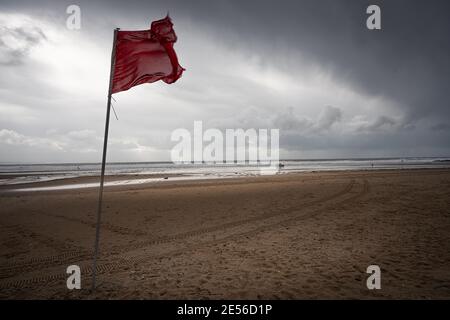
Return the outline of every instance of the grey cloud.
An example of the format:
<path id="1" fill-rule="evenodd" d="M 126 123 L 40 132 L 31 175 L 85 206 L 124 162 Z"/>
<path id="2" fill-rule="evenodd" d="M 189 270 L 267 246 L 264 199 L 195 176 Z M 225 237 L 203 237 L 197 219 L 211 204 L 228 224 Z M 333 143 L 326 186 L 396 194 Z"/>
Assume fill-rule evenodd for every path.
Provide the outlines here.
<path id="1" fill-rule="evenodd" d="M 287 108 L 284 112 L 280 112 L 272 119 L 272 127 L 279 128 L 283 132 L 285 131 L 290 133 L 294 132 L 301 133 L 314 134 L 329 131 L 335 123 L 341 121 L 342 117 L 342 112 L 340 108 L 329 106 L 325 106 L 320 112 L 317 119 L 313 120 L 305 116 L 299 116 L 294 113 L 294 109 L 291 107 Z"/>
<path id="2" fill-rule="evenodd" d="M 243 1 L 238 0 L 196 1 L 157 0 L 150 3 L 139 1 L 127 1 L 125 6 L 122 1 L 116 1 L 108 7 L 117 22 L 125 12 L 145 21 L 149 19 L 148 12 L 165 14 L 168 9 L 174 18 L 204 29 L 215 36 L 216 41 L 226 44 L 233 50 L 260 55 L 262 64 L 275 66 L 294 76 L 300 68 L 297 61 L 299 54 L 310 62 L 308 66 L 318 65 L 335 79 L 369 95 L 387 97 L 395 102 L 397 107 L 411 120 L 425 118 L 437 119 L 444 115 L 450 119 L 450 106 L 446 94 L 450 88 L 450 37 L 449 1 L 443 0 L 424 1 L 396 0 L 378 0 L 377 5 L 381 6 L 382 30 L 372 32 L 366 28 L 366 9 L 372 2 L 364 0 L 312 0 L 290 1 L 253 0 Z M 82 2 L 85 15 L 94 16 L 105 10 L 102 2 Z M 303 73 L 308 71 L 302 66 Z"/>
<path id="3" fill-rule="evenodd" d="M 373 121 L 373 122 L 362 125 L 357 128 L 357 131 L 369 131 L 369 132 L 373 131 L 390 129 L 398 124 L 396 120 L 391 117 L 385 116 L 386 115 L 382 115 L 378 117 Z"/>
<path id="4" fill-rule="evenodd" d="M 37 146 L 40 147 L 44 147 L 56 150 L 62 150 L 64 145 L 52 139 L 36 137 L 28 136 L 24 135 L 13 130 L 1 129 L 0 132 L 0 144 L 15 145 L 24 145 L 29 147 L 33 147 Z"/>
<path id="5" fill-rule="evenodd" d="M 47 39 L 47 38 L 43 31 L 39 28 L 34 26 L 24 27 L 16 27 L 0 26 L 0 64 L 5 65 L 17 65 L 23 63 L 32 47 Z"/>
<path id="6" fill-rule="evenodd" d="M 146 1 L 81 1 L 82 27 L 80 34 L 102 44 L 107 61 L 110 48 L 111 30 L 115 27 L 134 29 L 146 27 L 152 19 L 160 18 L 169 10 L 180 38 L 175 50 L 184 49 L 180 61 L 188 69 L 177 85 L 164 87 L 165 99 L 163 105 L 155 105 L 153 101 L 156 84 L 141 94 L 141 101 L 133 100 L 136 106 L 118 104 L 119 122 L 112 125 L 111 138 L 120 137 L 120 142 L 112 142 L 112 150 L 146 149 L 149 145 L 161 149 L 169 147 L 170 130 L 179 127 L 191 128 L 193 120 L 204 120 L 210 127 L 273 127 L 281 129 L 281 145 L 287 150 L 308 150 L 332 157 L 371 154 L 393 156 L 399 153 L 414 155 L 443 155 L 449 153 L 450 129 L 445 119 L 450 119 L 450 107 L 447 95 L 450 88 L 450 18 L 450 1 L 433 1 L 377 0 L 382 12 L 382 31 L 370 31 L 365 28 L 366 7 L 373 2 L 364 0 L 240 1 L 207 0 L 187 1 L 162 0 Z M 65 100 L 66 96 L 40 79 L 43 69 L 23 65 L 31 49 L 45 39 L 45 34 L 30 30 L 8 31 L 27 45 L 13 53 L 0 35 L 0 50 L 4 50 L 8 66 L 0 66 L 15 78 L 2 77 L 0 129 L 14 130 L 26 137 L 40 136 L 49 127 L 78 133 L 52 134 L 45 138 L 67 143 L 67 148 L 83 150 L 100 150 L 104 111 L 104 103 L 83 98 L 75 102 Z M 215 55 L 201 55 L 206 41 L 210 45 L 238 53 L 243 62 L 257 56 L 261 69 L 267 66 L 281 71 L 289 76 L 296 85 L 296 78 L 310 73 L 323 75 L 353 93 L 367 97 L 361 106 L 352 109 L 332 97 L 305 105 L 286 100 L 282 93 L 273 92 L 243 77 L 232 61 L 218 63 Z M 21 12 L 36 16 L 50 17 L 55 24 L 64 29 L 67 3 L 46 0 L 42 1 L 2 0 L 0 12 Z M 370 98 L 382 98 L 390 103 L 382 110 L 368 109 Z M 21 122 L 30 114 L 36 118 L 33 126 Z M 76 112 L 79 104 L 86 106 L 89 114 Z M 363 121 L 351 123 L 351 118 L 361 114 Z M 18 141 L 8 132 L 10 141 Z M 303 113 L 305 107 L 315 112 Z M 339 107 L 320 108 L 328 104 Z M 290 92 L 293 96 L 304 93 Z M 2 156 L 12 150 L 5 149 Z M 295 105 L 290 109 L 282 106 Z"/>
<path id="7" fill-rule="evenodd" d="M 314 124 L 312 120 L 305 117 L 301 118 L 294 114 L 294 110 L 292 107 L 288 107 L 286 111 L 278 113 L 274 118 L 272 122 L 274 127 L 280 129 L 282 133 L 286 131 L 289 132 L 303 132 L 311 128 Z"/>
<path id="8" fill-rule="evenodd" d="M 326 106 L 319 115 L 319 116 L 316 127 L 318 131 L 325 130 L 329 130 L 333 124 L 340 121 L 342 118 L 342 112 L 339 108 L 331 106 Z"/>
<path id="9" fill-rule="evenodd" d="M 446 132 L 450 131 L 450 124 L 444 123 L 439 123 L 437 124 L 432 126 L 431 129 L 431 130 L 439 132 Z"/>
<path id="10" fill-rule="evenodd" d="M 327 70 L 339 81 L 344 81 L 370 94 L 387 96 L 395 100 L 410 118 L 433 117 L 440 113 L 450 116 L 450 109 L 446 95 L 450 84 L 450 45 L 449 39 L 450 21 L 447 16 L 450 11 L 450 2 L 444 0 L 422 1 L 410 1 L 404 0 L 392 1 L 380 0 L 376 2 L 382 9 L 382 31 L 370 31 L 365 27 L 366 9 L 371 1 L 335 0 L 270 1 L 252 0 L 208 1 L 204 0 L 188 1 L 160 0 L 150 2 L 132 1 L 110 1 L 106 7 L 104 1 L 80 1 L 84 19 L 88 20 L 86 27 L 98 27 L 99 17 L 108 17 L 107 21 L 125 21 L 123 16 L 134 17 L 133 21 L 142 21 L 142 25 L 148 24 L 149 13 L 163 15 L 169 10 L 173 17 L 207 30 L 217 36 L 217 41 L 225 42 L 233 49 L 261 55 L 262 63 L 275 65 L 294 75 L 298 67 L 295 62 L 298 53 Z M 27 1 L 11 2 L 5 1 L 5 8 L 19 7 L 25 10 L 36 10 L 35 2 Z M 55 2 L 45 0 L 42 6 L 55 7 Z M 64 6 L 58 3 L 57 8 L 63 12 Z"/>
<path id="11" fill-rule="evenodd" d="M 448 17 L 450 6 L 449 1 L 376 1 L 382 11 L 382 31 L 369 31 L 365 26 L 365 10 L 371 2 L 365 1 L 343 0 L 339 1 L 331 0 L 314 1 L 279 1 L 275 6 L 273 1 L 197 1 L 183 5 L 177 2 L 169 2 L 170 6 L 190 16 L 193 21 L 217 32 L 217 36 L 228 42 L 231 47 L 258 53 L 266 64 L 274 64 L 294 75 L 298 66 L 295 62 L 298 53 L 331 73 L 334 78 L 369 94 L 389 97 L 412 119 L 426 117 L 433 117 L 444 114 L 450 118 L 450 108 L 446 93 L 450 88 L 450 45 L 449 39 L 450 21 Z"/>

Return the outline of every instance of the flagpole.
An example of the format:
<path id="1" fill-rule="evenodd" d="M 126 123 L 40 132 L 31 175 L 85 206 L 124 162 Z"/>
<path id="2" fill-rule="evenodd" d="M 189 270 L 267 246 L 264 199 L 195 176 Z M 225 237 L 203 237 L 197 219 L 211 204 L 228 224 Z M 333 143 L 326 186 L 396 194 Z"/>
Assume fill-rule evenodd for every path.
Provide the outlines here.
<path id="1" fill-rule="evenodd" d="M 95 244 L 94 249 L 92 283 L 92 290 L 94 290 L 96 286 L 96 276 L 97 262 L 99 247 L 101 217 L 102 203 L 104 182 L 107 148 L 109 127 L 110 117 L 111 103 L 112 89 L 113 85 L 114 65 L 116 49 L 116 45 L 117 35 L 119 28 L 115 28 L 114 33 L 113 46 L 111 56 L 110 74 L 108 95 L 104 138 L 103 151 L 100 183 L 99 196 L 96 225 Z"/>

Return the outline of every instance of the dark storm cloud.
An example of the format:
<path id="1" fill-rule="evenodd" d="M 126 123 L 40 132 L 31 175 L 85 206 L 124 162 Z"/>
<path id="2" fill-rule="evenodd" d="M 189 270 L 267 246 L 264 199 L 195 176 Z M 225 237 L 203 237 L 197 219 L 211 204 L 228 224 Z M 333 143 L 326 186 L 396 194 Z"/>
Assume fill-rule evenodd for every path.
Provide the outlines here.
<path id="1" fill-rule="evenodd" d="M 292 60 L 284 58 L 299 52 L 331 73 L 335 78 L 372 95 L 385 96 L 396 101 L 412 120 L 423 117 L 449 118 L 450 110 L 447 93 L 450 88 L 450 63 L 448 58 L 450 54 L 450 20 L 448 16 L 450 9 L 450 2 L 445 0 L 421 1 L 392 0 L 388 1 L 322 0 L 285 1 L 237 0 L 230 1 L 220 0 L 211 1 L 203 0 L 183 1 L 158 0 L 154 1 L 77 1 L 83 9 L 83 17 L 90 21 L 102 18 L 123 16 L 141 18 L 145 21 L 155 14 L 164 14 L 168 11 L 176 18 L 186 19 L 216 34 L 219 42 L 224 42 L 240 51 L 257 52 L 262 56 L 263 63 L 272 64 L 295 76 L 298 66 Z M 73 2 L 35 1 L 15 1 L 2 4 L 6 9 L 53 10 L 56 6 L 62 10 Z M 370 31 L 365 26 L 367 16 L 366 9 L 371 3 L 381 6 L 382 30 Z"/>
<path id="2" fill-rule="evenodd" d="M 450 137 L 450 104 L 447 94 L 450 90 L 450 34 L 450 1 L 364 0 L 296 0 L 286 1 L 242 0 L 199 0 L 183 1 L 163 0 L 141 1 L 15 1 L 0 2 L 0 11 L 21 13 L 49 17 L 58 25 L 65 26 L 66 9 L 69 4 L 79 4 L 82 10 L 82 32 L 93 35 L 110 48 L 111 31 L 114 26 L 126 29 L 145 28 L 151 21 L 162 17 L 169 11 L 175 22 L 177 33 L 183 34 L 183 27 L 195 26 L 177 44 L 177 49 L 183 46 L 192 57 L 204 47 L 189 47 L 188 39 L 199 35 L 198 29 L 204 31 L 205 38 L 218 48 L 226 46 L 228 52 L 238 52 L 243 58 L 257 54 L 261 67 L 274 67 L 294 79 L 302 73 L 314 73 L 317 69 L 331 77 L 333 82 L 367 98 L 379 98 L 390 103 L 385 110 L 375 110 L 368 115 L 362 105 L 360 110 L 333 101 L 333 91 L 329 100 L 317 105 L 317 114 L 304 116 L 305 105 L 295 105 L 290 110 L 283 100 L 283 95 L 277 96 L 251 81 L 246 81 L 238 68 L 233 76 L 209 73 L 206 80 L 200 68 L 195 69 L 186 62 L 187 53 L 181 57 L 181 62 L 187 69 L 185 77 L 176 91 L 172 87 L 170 97 L 178 97 L 183 108 L 189 107 L 207 121 L 212 112 L 205 107 L 215 104 L 219 112 L 222 104 L 233 111 L 229 121 L 225 123 L 223 113 L 218 113 L 215 127 L 260 127 L 261 123 L 282 128 L 281 147 L 306 150 L 323 150 L 333 157 L 359 155 L 351 150 L 373 152 L 377 155 L 400 155 L 400 149 L 411 150 L 412 157 L 419 146 L 425 146 L 420 155 L 443 155 L 448 152 L 448 141 Z M 371 31 L 366 28 L 366 9 L 371 3 L 381 6 L 382 30 Z M 234 71 L 234 64 L 217 64 L 213 55 L 202 61 L 201 65 L 211 65 L 220 70 Z M 27 138 L 5 130 L 3 135 L 12 141 L 31 141 Z M 10 56 L 21 56 L 20 51 Z M 331 94 L 324 89 L 323 96 Z M 28 45 L 35 45 L 31 38 Z M 222 95 L 213 95 L 218 90 Z M 274 104 L 272 110 L 268 104 Z"/>
<path id="3" fill-rule="evenodd" d="M 385 96 L 395 100 L 406 112 L 408 117 L 412 119 L 428 116 L 449 118 L 450 108 L 447 92 L 450 88 L 450 20 L 448 16 L 450 9 L 450 1 L 354 1 L 321 0 L 321 1 L 186 1 L 182 7 L 183 12 L 189 15 L 193 21 L 203 24 L 205 28 L 214 28 L 221 39 L 226 38 L 231 46 L 261 54 L 266 63 L 273 63 L 294 75 L 297 71 L 295 63 L 286 64 L 283 59 L 290 51 L 297 50 L 313 62 L 332 72 L 333 76 L 340 81 L 349 82 L 352 86 L 369 94 Z M 365 26 L 367 15 L 365 11 L 369 4 L 377 4 L 381 7 L 382 31 L 370 31 Z M 174 10 L 180 5 L 169 1 Z"/>
<path id="4" fill-rule="evenodd" d="M 356 130 L 361 131 L 373 131 L 382 130 L 388 127 L 396 126 L 397 122 L 393 118 L 386 116 L 379 116 L 373 122 L 366 125 L 361 126 Z"/>

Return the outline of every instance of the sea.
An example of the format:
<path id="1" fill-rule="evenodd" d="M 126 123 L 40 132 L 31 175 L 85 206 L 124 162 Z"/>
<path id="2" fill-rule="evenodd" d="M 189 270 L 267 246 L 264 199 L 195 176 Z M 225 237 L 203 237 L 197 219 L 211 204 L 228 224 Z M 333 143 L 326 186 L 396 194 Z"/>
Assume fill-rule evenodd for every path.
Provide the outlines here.
<path id="1" fill-rule="evenodd" d="M 166 180 L 207 179 L 255 176 L 265 174 L 286 174 L 292 172 L 309 172 L 351 170 L 397 169 L 440 168 L 450 168 L 450 157 L 412 157 L 410 158 L 385 158 L 335 159 L 280 160 L 280 165 L 274 170 L 267 170 L 267 166 L 263 165 L 227 163 L 204 163 L 178 164 L 170 162 L 151 162 L 107 163 L 106 170 L 106 175 L 128 175 L 138 176 L 131 180 L 122 179 L 115 184 L 144 183 L 154 181 Z M 24 164 L 0 163 L 0 185 L 19 185 L 45 181 L 60 180 L 64 185 L 64 179 L 86 176 L 99 176 L 101 167 L 100 163 L 70 163 L 48 164 Z M 139 175 L 153 175 L 158 178 L 139 179 Z M 99 185 L 94 183 L 83 185 L 86 187 Z"/>

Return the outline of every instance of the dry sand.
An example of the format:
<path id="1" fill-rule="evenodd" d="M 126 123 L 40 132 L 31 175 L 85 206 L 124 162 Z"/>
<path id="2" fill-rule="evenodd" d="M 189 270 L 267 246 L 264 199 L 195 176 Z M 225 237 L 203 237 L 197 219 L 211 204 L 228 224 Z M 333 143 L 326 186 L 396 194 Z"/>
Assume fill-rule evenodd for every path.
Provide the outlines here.
<path id="1" fill-rule="evenodd" d="M 97 291 L 89 292 L 92 270 L 91 263 L 95 230 L 95 215 L 98 191 L 93 189 L 20 193 L 0 192 L 0 299 L 21 298 L 147 298 L 151 299 L 188 298 L 272 299 L 329 298 L 450 298 L 450 170 L 431 170 L 412 170 L 310 173 L 220 180 L 171 182 L 159 184 L 107 188 L 105 192 Z M 66 267 L 73 263 L 82 267 L 82 290 L 69 291 L 66 287 Z M 380 265 L 382 290 L 368 290 L 366 286 L 366 267 L 373 264 Z"/>

